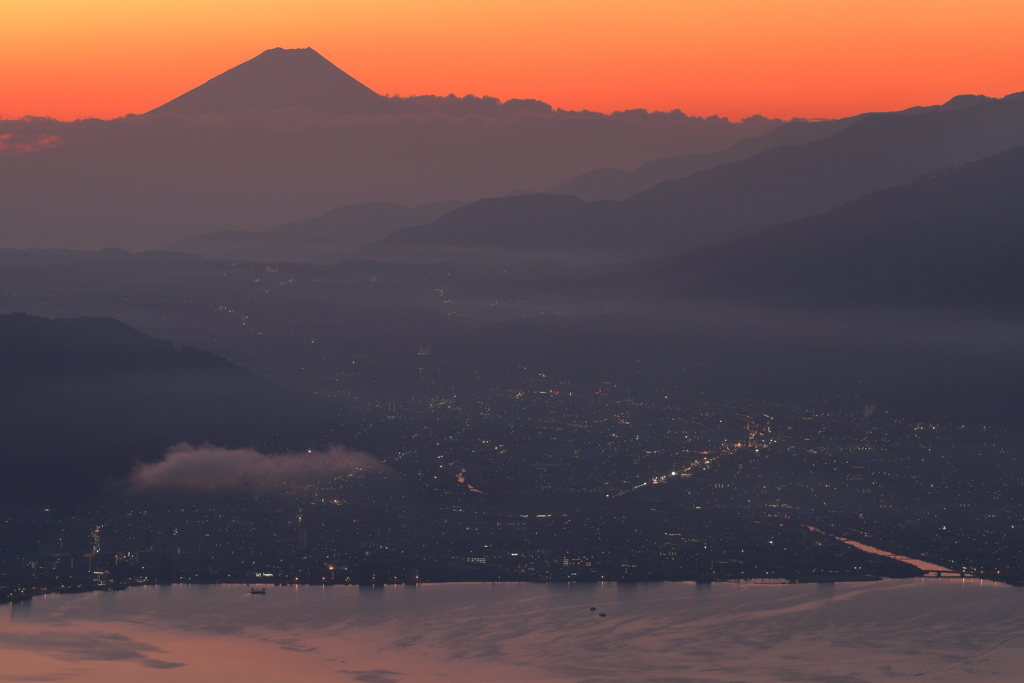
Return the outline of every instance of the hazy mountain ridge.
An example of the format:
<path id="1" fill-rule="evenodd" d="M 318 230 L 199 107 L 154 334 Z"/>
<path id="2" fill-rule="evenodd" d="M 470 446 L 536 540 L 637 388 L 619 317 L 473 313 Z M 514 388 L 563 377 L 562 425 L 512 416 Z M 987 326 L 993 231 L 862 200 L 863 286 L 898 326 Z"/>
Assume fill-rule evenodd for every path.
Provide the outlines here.
<path id="1" fill-rule="evenodd" d="M 780 146 L 735 163 L 702 171 L 680 180 L 665 182 L 625 200 L 590 202 L 565 210 L 561 207 L 531 214 L 528 221 L 511 224 L 504 218 L 515 199 L 489 200 L 490 217 L 481 215 L 476 231 L 439 225 L 400 231 L 387 240 L 394 258 L 428 245 L 470 247 L 493 250 L 604 250 L 612 258 L 628 259 L 670 251 L 680 252 L 724 241 L 773 225 L 814 215 L 883 188 L 906 183 L 926 173 L 996 154 L 1024 143 L 1024 99 L 987 100 L 970 107 L 933 110 L 910 116 L 899 114 L 871 114 L 830 136 L 804 145 Z"/>
<path id="2" fill-rule="evenodd" d="M 748 237 L 686 255 L 657 271 L 678 290 L 717 295 L 792 300 L 834 300 L 868 303 L 932 305 L 1020 309 L 1024 287 L 1024 146 L 1006 152 L 932 174 L 905 185 L 884 189 L 817 216 L 768 229 Z"/>
<path id="3" fill-rule="evenodd" d="M 146 115 L 104 121 L 61 122 L 38 118 L 0 122 L 0 136 L 11 136 L 7 151 L 37 150 L 0 156 L 0 203 L 6 211 L 0 227 L 0 245 L 9 247 L 118 248 L 144 250 L 218 230 L 263 230 L 319 214 L 346 204 L 387 201 L 409 206 L 441 201 L 468 201 L 521 189 L 537 191 L 599 166 L 634 166 L 664 154 L 707 153 L 767 132 L 782 123 L 760 117 L 737 123 L 715 117 L 689 117 L 679 112 L 564 112 L 532 100 L 499 101 L 488 97 L 383 97 L 371 92 L 311 50 L 271 50 Z"/>
<path id="4" fill-rule="evenodd" d="M 608 199 L 624 199 L 666 181 L 680 179 L 700 171 L 741 160 L 782 145 L 801 145 L 830 136 L 869 114 L 861 114 L 840 119 L 813 121 L 794 119 L 761 136 L 740 141 L 731 147 L 714 153 L 660 158 L 642 165 L 632 171 L 617 169 L 596 169 L 548 190 L 551 194 L 571 194 L 589 201 Z M 929 111 L 961 109 L 997 99 L 978 95 L 959 95 L 940 105 L 918 106 L 892 113 L 914 115 Z M 1020 99 L 1024 93 L 1016 93 L 1000 99 L 1006 100 Z"/>
<path id="5" fill-rule="evenodd" d="M 1021 403 L 1020 323 L 991 308 L 962 313 L 956 299 L 908 297 L 858 301 L 800 296 L 744 297 L 742 292 L 696 291 L 673 285 L 688 278 L 624 268 L 619 274 L 596 278 L 568 271 L 515 271 L 505 265 L 474 270 L 475 262 L 417 265 L 351 261 L 332 267 L 284 263 L 273 273 L 260 264 L 224 264 L 178 254 L 0 252 L 3 301 L 44 315 L 117 312 L 135 325 L 189 344 L 204 344 L 282 382 L 340 396 L 432 396 L 448 387 L 460 394 L 546 375 L 546 382 L 673 382 L 694 391 L 783 401 L 833 395 L 852 405 L 874 402 L 925 418 L 932 414 L 978 420 L 1010 419 Z M 344 435 L 337 442 L 383 455 L 383 442 L 361 443 Z"/>
<path id="6" fill-rule="evenodd" d="M 368 245 L 359 250 L 358 255 L 368 258 L 391 259 L 395 254 L 395 249 L 405 257 L 415 261 L 444 260 L 454 258 L 478 258 L 485 255 L 473 250 L 491 247 L 491 242 L 510 238 L 514 241 L 523 235 L 524 226 L 538 225 L 543 226 L 561 216 L 571 216 L 573 211 L 583 206 L 584 202 L 576 196 L 536 193 L 481 200 L 441 216 L 430 224 L 405 228 L 374 244 Z M 501 253 L 506 256 L 516 256 L 515 248 Z M 588 251 L 588 245 L 582 244 L 577 247 L 582 252 Z"/>
<path id="7" fill-rule="evenodd" d="M 632 171 L 617 169 L 597 169 L 572 179 L 548 190 L 550 194 L 568 194 L 577 196 L 587 201 L 610 200 L 621 200 L 648 189 L 661 182 L 683 178 L 703 170 L 745 159 L 764 151 L 783 145 L 800 145 L 829 136 L 851 124 L 859 117 L 852 117 L 843 119 L 822 121 L 793 120 L 759 137 L 745 139 L 724 150 L 707 154 L 700 154 L 666 157 L 645 163 Z"/>
<path id="8" fill-rule="evenodd" d="M 385 200 L 406 205 L 499 196 L 516 189 L 544 187 L 593 167 L 632 160 L 639 163 L 664 152 L 667 144 L 681 150 L 708 151 L 764 131 L 771 124 L 755 125 L 639 117 L 617 117 L 576 113 L 535 114 L 528 112 L 499 118 L 393 115 L 333 118 L 308 112 L 253 113 L 188 117 L 171 114 L 117 120 L 59 123 L 35 121 L 10 127 L 46 129 L 65 142 L 36 152 L 0 157 L 0 202 L 5 208 L 5 220 L 0 226 L 0 245 L 14 247 L 124 248 L 141 251 L 216 230 L 264 230 L 348 204 Z"/>
<path id="9" fill-rule="evenodd" d="M 459 202 L 439 202 L 410 208 L 390 202 L 374 202 L 340 207 L 316 217 L 283 225 L 264 232 L 224 230 L 173 243 L 165 247 L 168 251 L 192 253 L 210 259 L 333 264 L 347 258 L 358 248 L 385 238 L 400 228 L 429 223 L 463 204 Z"/>

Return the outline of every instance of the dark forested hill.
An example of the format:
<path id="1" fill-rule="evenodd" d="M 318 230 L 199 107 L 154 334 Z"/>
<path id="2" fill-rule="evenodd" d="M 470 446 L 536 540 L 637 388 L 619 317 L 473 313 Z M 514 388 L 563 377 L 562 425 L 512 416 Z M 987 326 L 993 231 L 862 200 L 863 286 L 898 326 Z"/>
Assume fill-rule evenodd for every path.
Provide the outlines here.
<path id="1" fill-rule="evenodd" d="M 110 318 L 47 319 L 15 313 L 0 316 L 0 490 L 3 500 L 57 504 L 85 499 L 113 480 L 127 474 L 136 460 L 156 460 L 168 446 L 183 442 L 256 447 L 272 450 L 318 446 L 326 441 L 337 414 L 330 405 L 314 397 L 271 384 L 213 354 L 155 339 Z"/>

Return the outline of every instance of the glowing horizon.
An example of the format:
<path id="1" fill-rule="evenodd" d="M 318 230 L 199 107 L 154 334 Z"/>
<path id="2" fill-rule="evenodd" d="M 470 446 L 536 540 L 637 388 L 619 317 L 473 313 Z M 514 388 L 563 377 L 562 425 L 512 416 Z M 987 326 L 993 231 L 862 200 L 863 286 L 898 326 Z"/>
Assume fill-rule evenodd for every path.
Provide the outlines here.
<path id="1" fill-rule="evenodd" d="M 108 118 L 147 111 L 272 47 L 312 47 L 359 81 L 382 94 L 469 94 L 540 99 L 556 107 L 607 112 L 635 108 L 681 111 L 702 116 L 830 117 L 940 103 L 958 94 L 1004 95 L 1024 89 L 1024 43 L 1017 34 L 1024 21 L 1024 4 L 1007 0 L 902 0 L 836 0 L 825 4 L 814 0 L 649 0 L 631 5 L 603 0 L 469 2 L 465 0 L 367 2 L 315 0 L 214 0 L 71 2 L 67 0 L 9 0 L 0 34 L 0 117 L 13 118 L 30 115 L 67 119 L 89 117 Z"/>

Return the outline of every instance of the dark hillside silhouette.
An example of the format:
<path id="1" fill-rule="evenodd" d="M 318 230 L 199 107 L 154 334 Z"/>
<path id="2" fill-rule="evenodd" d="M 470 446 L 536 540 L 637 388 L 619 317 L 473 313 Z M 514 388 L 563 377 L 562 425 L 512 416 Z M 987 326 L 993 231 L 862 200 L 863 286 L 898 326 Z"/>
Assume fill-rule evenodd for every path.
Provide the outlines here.
<path id="1" fill-rule="evenodd" d="M 897 305 L 938 305 L 959 307 L 1021 310 L 1024 299 L 1024 146 L 1001 154 L 867 196 L 821 215 L 769 229 L 740 240 L 693 253 L 661 269 L 657 275 L 677 290 L 706 294 L 805 301 L 829 301 Z"/>
<path id="2" fill-rule="evenodd" d="M 157 460 L 167 447 L 181 442 L 212 443 L 230 447 L 255 446 L 274 451 L 322 445 L 337 415 L 328 402 L 271 384 L 213 354 L 155 339 L 110 318 L 47 319 L 15 313 L 0 316 L 0 388 L 0 493 L 7 502 L 73 503 L 97 495 L 106 484 L 129 473 L 134 462 Z"/>

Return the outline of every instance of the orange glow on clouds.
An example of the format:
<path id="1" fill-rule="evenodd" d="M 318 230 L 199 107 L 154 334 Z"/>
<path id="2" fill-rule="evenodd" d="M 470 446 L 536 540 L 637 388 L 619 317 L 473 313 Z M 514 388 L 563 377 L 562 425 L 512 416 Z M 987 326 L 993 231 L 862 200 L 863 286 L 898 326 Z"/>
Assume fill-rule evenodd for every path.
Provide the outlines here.
<path id="1" fill-rule="evenodd" d="M 5 0 L 0 32 L 0 116 L 109 117 L 146 111 L 270 47 L 311 47 L 381 94 L 468 94 L 537 98 L 567 109 L 679 109 L 695 115 L 828 117 L 941 102 L 959 93 L 999 96 L 1024 89 L 1024 4 L 1018 0 L 532 0 L 62 0 Z"/>

